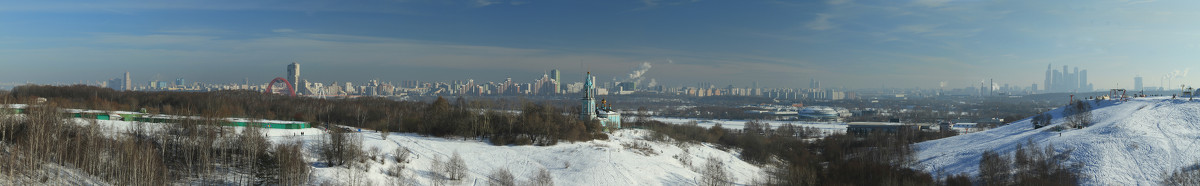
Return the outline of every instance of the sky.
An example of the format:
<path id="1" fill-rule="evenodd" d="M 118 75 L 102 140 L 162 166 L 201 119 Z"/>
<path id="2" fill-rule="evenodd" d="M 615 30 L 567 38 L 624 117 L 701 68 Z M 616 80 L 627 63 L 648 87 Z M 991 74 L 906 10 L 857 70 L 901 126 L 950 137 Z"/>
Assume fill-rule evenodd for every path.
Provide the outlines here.
<path id="1" fill-rule="evenodd" d="M 1043 83 L 1046 65 L 1078 67 L 1089 70 L 1089 79 L 1097 89 L 1131 88 L 1133 76 L 1143 75 L 1146 86 L 1158 86 L 1168 79 L 1175 85 L 1200 81 L 1187 73 L 1200 57 L 1200 11 L 1193 11 L 1200 1 L 1066 0 L 915 0 L 745 1 L 693 0 L 246 0 L 96 1 L 0 1 L 0 82 L 66 83 L 115 79 L 128 70 L 136 82 L 182 79 L 214 83 L 266 82 L 286 75 L 286 65 L 296 61 L 301 67 L 301 78 L 314 82 L 364 82 L 373 78 L 386 82 L 467 80 L 500 82 L 507 78 L 529 82 L 552 69 L 560 69 L 566 82 L 581 81 L 583 72 L 591 72 L 603 80 L 624 79 L 645 63 L 652 67 L 643 76 L 665 86 L 694 86 L 697 82 L 744 87 L 758 81 L 762 87 L 807 87 L 810 79 L 820 80 L 825 87 L 862 88 L 938 88 L 944 81 L 947 89 L 979 85 L 985 78 L 1019 87 Z"/>

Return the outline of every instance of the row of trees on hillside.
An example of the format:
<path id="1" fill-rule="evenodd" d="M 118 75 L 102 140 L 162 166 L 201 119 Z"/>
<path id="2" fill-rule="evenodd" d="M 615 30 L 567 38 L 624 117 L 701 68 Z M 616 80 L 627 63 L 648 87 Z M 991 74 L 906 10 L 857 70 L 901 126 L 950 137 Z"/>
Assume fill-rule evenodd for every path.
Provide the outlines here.
<path id="1" fill-rule="evenodd" d="M 0 112 L 0 165 L 0 169 L 6 177 L 38 176 L 40 168 L 48 163 L 71 167 L 111 183 L 119 185 L 164 185 L 181 181 L 208 184 L 271 184 L 294 185 L 308 182 L 310 166 L 304 161 L 301 144 L 295 143 L 272 144 L 257 128 L 250 128 L 237 132 L 230 127 L 219 126 L 216 121 L 196 120 L 158 127 L 146 127 L 140 124 L 132 125 L 128 130 L 107 132 L 114 129 L 104 128 L 94 122 L 76 123 L 58 112 L 63 101 L 53 100 L 31 106 L 23 117 L 15 117 L 9 112 Z M 13 104 L 12 98 L 4 94 L 0 99 Z M 15 184 L 11 182 L 7 185 L 21 185 L 34 183 Z"/>
<path id="2" fill-rule="evenodd" d="M 151 113 L 179 115 L 196 115 L 212 118 L 235 117 L 309 121 L 320 127 L 327 123 L 393 132 L 412 132 L 425 135 L 440 136 L 455 136 L 467 139 L 489 140 L 495 145 L 516 144 L 551 145 L 560 140 L 580 141 L 605 137 L 598 122 L 577 120 L 578 107 L 561 107 L 544 104 L 523 103 L 519 114 L 493 110 L 490 102 L 469 102 L 460 97 L 452 103 L 441 97 L 431 103 L 389 100 L 379 98 L 323 99 L 269 95 L 251 91 L 181 92 L 157 92 L 115 91 L 111 89 L 80 85 L 66 86 L 25 85 L 14 88 L 9 98 L 21 101 L 27 101 L 36 97 L 45 98 L 58 101 L 63 107 L 105 110 L 122 110 L 131 111 L 145 109 Z"/>
<path id="3" fill-rule="evenodd" d="M 1006 155 L 990 150 L 982 153 L 979 165 L 979 182 L 985 185 L 1078 185 L 1079 176 L 1075 171 L 1079 169 L 1080 163 L 1071 164 L 1066 161 L 1072 150 L 1068 149 L 1058 153 L 1052 145 L 1048 145 L 1043 148 L 1031 140 L 1023 144 L 1018 145 L 1013 155 Z"/>
<path id="4" fill-rule="evenodd" d="M 665 139 L 670 138 L 683 143 L 694 143 L 703 142 L 715 144 L 720 148 L 740 151 L 740 159 L 745 161 L 764 166 L 766 175 L 754 179 L 755 184 L 764 185 L 931 185 L 937 183 L 929 173 L 907 168 L 915 162 L 914 151 L 909 144 L 956 135 L 952 132 L 944 132 L 903 131 L 896 133 L 875 133 L 859 136 L 837 133 L 813 141 L 791 132 L 778 132 L 785 129 L 780 129 L 773 132 L 753 132 L 757 129 L 744 130 L 751 132 L 736 133 L 716 125 L 709 128 L 700 127 L 693 124 L 678 125 L 652 121 L 643 124 L 655 132 L 649 139 Z M 751 121 L 746 124 L 752 128 L 766 127 L 757 121 Z"/>

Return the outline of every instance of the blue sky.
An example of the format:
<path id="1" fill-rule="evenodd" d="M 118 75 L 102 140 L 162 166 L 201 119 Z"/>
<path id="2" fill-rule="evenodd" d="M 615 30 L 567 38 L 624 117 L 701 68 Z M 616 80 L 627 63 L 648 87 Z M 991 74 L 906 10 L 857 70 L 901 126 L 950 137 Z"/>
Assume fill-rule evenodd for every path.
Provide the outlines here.
<path id="1" fill-rule="evenodd" d="M 968 0 L 864 1 L 858 0 L 800 1 L 634 0 L 507 0 L 485 1 L 474 0 L 256 1 L 224 0 L 122 1 L 0 1 L 0 82 L 73 82 L 114 78 L 129 70 L 138 82 L 179 78 L 218 83 L 250 81 L 265 82 L 284 73 L 286 63 L 301 62 L 303 79 L 320 82 L 421 80 L 430 81 L 473 79 L 477 81 L 530 80 L 553 68 L 561 69 L 568 81 L 576 81 L 583 71 L 592 71 L 604 79 L 623 77 L 645 61 L 654 66 L 645 76 L 665 85 L 693 85 L 698 82 L 745 87 L 756 81 L 771 87 L 806 87 L 810 77 L 822 80 L 823 84 L 857 88 L 877 87 L 934 88 L 944 81 L 952 88 L 971 86 L 984 79 L 1024 86 L 1042 82 L 1046 64 L 1077 66 L 1087 69 L 1096 88 L 1129 87 L 1135 74 L 1144 76 L 1149 87 L 1169 76 L 1175 85 L 1197 80 L 1185 74 L 1200 58 L 1200 12 L 1194 11 L 1200 1 L 1042 1 L 1028 0 L 994 1 Z"/>

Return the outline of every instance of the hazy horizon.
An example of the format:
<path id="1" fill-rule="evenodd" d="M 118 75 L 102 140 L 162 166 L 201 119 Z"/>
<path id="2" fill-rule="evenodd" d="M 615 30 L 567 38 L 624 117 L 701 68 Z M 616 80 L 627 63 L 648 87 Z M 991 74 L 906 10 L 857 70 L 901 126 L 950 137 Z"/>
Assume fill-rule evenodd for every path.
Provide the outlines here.
<path id="1" fill-rule="evenodd" d="M 1186 74 L 1200 56 L 1200 25 L 1191 24 L 1200 14 L 1189 9 L 1200 2 L 1120 1 L 985 1 L 927 0 L 905 1 L 704 1 L 700 0 L 552 1 L 467 0 L 459 1 L 400 0 L 338 1 L 215 1 L 65 1 L 0 2 L 0 82 L 66 83 L 107 80 L 131 71 L 135 83 L 183 78 L 190 82 L 239 83 L 246 79 L 260 84 L 285 75 L 285 66 L 293 62 L 301 63 L 301 79 L 317 82 L 364 82 L 373 78 L 392 83 L 405 80 L 442 81 L 473 79 L 477 81 L 530 81 L 553 69 L 561 69 L 564 82 L 581 81 L 583 72 L 590 71 L 604 81 L 623 78 L 646 62 L 653 66 L 643 77 L 668 86 L 706 83 L 744 87 L 758 81 L 762 87 L 807 87 L 810 79 L 820 80 L 823 86 L 853 88 L 900 87 L 936 88 L 944 81 L 947 89 L 978 86 L 981 80 L 994 79 L 996 83 L 1022 87 L 1043 83 L 1046 65 L 1059 69 L 1064 65 L 1086 69 L 1096 89 L 1131 88 L 1134 75 L 1142 75 L 1146 87 L 1157 87 L 1169 76 L 1172 87 L 1200 80 Z"/>

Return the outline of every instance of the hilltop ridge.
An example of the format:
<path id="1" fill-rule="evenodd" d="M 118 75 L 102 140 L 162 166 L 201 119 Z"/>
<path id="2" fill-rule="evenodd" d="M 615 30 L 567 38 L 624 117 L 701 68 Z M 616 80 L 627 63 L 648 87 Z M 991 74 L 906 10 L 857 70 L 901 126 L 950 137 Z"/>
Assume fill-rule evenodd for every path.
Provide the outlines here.
<path id="1" fill-rule="evenodd" d="M 1068 163 L 1080 163 L 1081 184 L 1153 185 L 1162 181 L 1167 174 L 1183 167 L 1200 164 L 1200 108 L 1200 100 L 1174 99 L 1168 97 L 1133 98 L 1127 101 L 1105 100 L 1083 100 L 1092 106 L 1092 125 L 1081 129 L 1057 128 L 1066 122 L 1063 107 L 1045 112 L 1053 117 L 1049 126 L 1034 129 L 1031 123 L 1031 117 L 989 130 L 915 144 L 919 164 L 916 168 L 935 173 L 943 171 L 946 175 L 964 173 L 975 176 L 979 174 L 980 155 L 989 149 L 1004 154 L 1012 154 L 1018 145 L 1030 141 L 1043 145 L 1053 145 L 1057 152 L 1070 151 Z"/>

